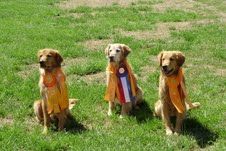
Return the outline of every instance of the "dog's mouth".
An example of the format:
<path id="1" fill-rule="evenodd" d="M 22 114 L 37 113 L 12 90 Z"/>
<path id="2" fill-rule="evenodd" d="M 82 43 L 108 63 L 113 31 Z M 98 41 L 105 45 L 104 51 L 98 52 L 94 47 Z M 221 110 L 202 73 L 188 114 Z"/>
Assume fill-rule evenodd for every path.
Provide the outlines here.
<path id="1" fill-rule="evenodd" d="M 44 62 L 40 62 L 40 68 L 42 68 L 46 70 L 52 70 L 53 67 L 50 65 L 46 65 L 46 63 Z"/>
<path id="2" fill-rule="evenodd" d="M 163 71 L 165 75 L 171 75 L 174 71 L 174 69 L 167 70 L 162 68 L 162 72 Z"/>
<path id="3" fill-rule="evenodd" d="M 115 62 L 114 57 L 112 56 L 110 56 L 109 59 L 110 62 Z"/>

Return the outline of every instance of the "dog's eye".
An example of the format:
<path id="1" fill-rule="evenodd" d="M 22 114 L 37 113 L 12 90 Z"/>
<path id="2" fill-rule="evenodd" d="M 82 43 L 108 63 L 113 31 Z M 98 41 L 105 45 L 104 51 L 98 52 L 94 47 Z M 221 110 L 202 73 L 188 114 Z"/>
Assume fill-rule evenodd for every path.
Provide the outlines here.
<path id="1" fill-rule="evenodd" d="M 116 52 L 120 52 L 120 49 L 117 49 Z"/>
<path id="2" fill-rule="evenodd" d="M 50 53 L 49 55 L 48 53 L 47 57 L 51 57 Z"/>
<path id="3" fill-rule="evenodd" d="M 109 52 L 112 52 L 112 50 L 109 50 Z"/>
<path id="4" fill-rule="evenodd" d="M 170 61 L 173 61 L 174 59 L 175 58 L 170 58 Z"/>
<path id="5" fill-rule="evenodd" d="M 162 58 L 163 62 L 165 59 L 166 58 Z"/>

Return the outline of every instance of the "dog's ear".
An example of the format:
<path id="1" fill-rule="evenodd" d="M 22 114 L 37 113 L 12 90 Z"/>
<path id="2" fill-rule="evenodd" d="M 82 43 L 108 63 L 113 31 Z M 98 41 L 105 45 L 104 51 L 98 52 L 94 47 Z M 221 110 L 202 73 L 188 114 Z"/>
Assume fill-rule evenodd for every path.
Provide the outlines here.
<path id="1" fill-rule="evenodd" d="M 109 49 L 111 45 L 112 44 L 108 44 L 108 45 L 105 49 L 105 55 L 108 56 L 109 56 Z"/>
<path id="2" fill-rule="evenodd" d="M 128 55 L 131 51 L 131 50 L 128 46 L 123 44 L 122 46 L 124 57 L 127 57 Z"/>
<path id="3" fill-rule="evenodd" d="M 180 53 L 182 52 L 177 52 L 176 55 L 177 60 L 176 58 L 178 66 L 182 66 L 183 65 L 185 61 L 185 57 L 184 54 Z"/>
<path id="4" fill-rule="evenodd" d="M 62 61 L 63 63 L 63 58 L 62 57 L 59 53 L 58 51 L 54 51 L 55 53 L 55 57 L 57 64 L 57 65 L 61 66 Z"/>
<path id="5" fill-rule="evenodd" d="M 157 58 L 159 63 L 159 66 L 163 65 L 162 64 L 162 57 L 164 52 L 162 51 L 158 54 Z"/>

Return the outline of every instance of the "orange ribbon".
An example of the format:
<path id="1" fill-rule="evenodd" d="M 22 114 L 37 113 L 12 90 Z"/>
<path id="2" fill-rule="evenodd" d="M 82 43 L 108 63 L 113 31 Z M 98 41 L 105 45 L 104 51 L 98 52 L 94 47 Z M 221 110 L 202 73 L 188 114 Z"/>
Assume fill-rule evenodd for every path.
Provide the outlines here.
<path id="1" fill-rule="evenodd" d="M 169 88 L 169 92 L 170 98 L 172 103 L 179 113 L 184 113 L 186 109 L 185 104 L 183 103 L 186 103 L 181 101 L 185 100 L 186 94 L 187 96 L 186 90 L 183 83 L 184 74 L 182 70 L 182 68 L 180 68 L 177 75 L 173 75 L 166 78 L 166 82 Z"/>
<path id="2" fill-rule="evenodd" d="M 43 76 L 43 81 L 44 85 L 48 88 L 47 95 L 47 101 L 48 107 L 47 109 L 49 114 L 52 113 L 58 113 L 64 110 L 69 108 L 68 92 L 66 82 L 65 84 L 66 79 L 64 74 L 60 68 L 59 68 L 54 72 L 49 73 L 45 73 L 41 76 Z"/>

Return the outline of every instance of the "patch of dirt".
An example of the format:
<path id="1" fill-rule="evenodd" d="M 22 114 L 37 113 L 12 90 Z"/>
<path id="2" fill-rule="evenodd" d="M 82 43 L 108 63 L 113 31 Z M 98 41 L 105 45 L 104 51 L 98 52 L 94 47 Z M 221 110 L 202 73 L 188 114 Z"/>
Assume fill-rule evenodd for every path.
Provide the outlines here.
<path id="1" fill-rule="evenodd" d="M 173 30 L 179 30 L 177 31 L 188 29 L 192 27 L 194 25 L 203 25 L 214 22 L 214 21 L 209 19 L 205 19 L 203 20 L 192 21 L 182 22 L 173 22 L 157 23 L 156 26 L 155 30 L 151 31 L 127 31 L 119 30 L 120 33 L 125 36 L 131 36 L 139 40 L 148 39 L 164 39 L 169 37 L 170 35 L 170 31 Z"/>
<path id="2" fill-rule="evenodd" d="M 82 79 L 88 83 L 99 83 L 104 84 L 106 80 L 106 73 L 104 72 L 99 72 L 97 73 L 83 76 L 81 79 Z"/>
<path id="3" fill-rule="evenodd" d="M 166 0 L 162 3 L 160 3 L 153 5 L 154 10 L 158 11 L 159 12 L 163 12 L 167 10 L 168 9 L 177 9 L 186 11 L 190 12 L 194 12 L 199 14 L 203 16 L 208 16 L 210 15 L 209 12 L 211 12 L 211 15 L 216 15 L 220 20 L 220 22 L 226 23 L 226 13 L 219 10 L 214 6 L 211 6 L 207 4 L 193 0 Z"/>
<path id="4" fill-rule="evenodd" d="M 192 10 L 194 5 L 195 1 L 191 0 L 166 0 L 162 3 L 160 3 L 153 5 L 153 7 L 156 11 L 163 12 L 170 8 L 177 9 L 190 10 L 188 11 Z"/>
<path id="5" fill-rule="evenodd" d="M 226 77 L 226 69 L 218 68 L 212 65 L 207 65 L 206 68 L 207 68 L 212 71 L 213 71 L 213 74 L 217 76 Z"/>
<path id="6" fill-rule="evenodd" d="M 213 65 L 205 65 L 203 68 L 210 70 L 213 74 L 213 75 L 222 77 L 226 77 L 226 69 L 220 68 Z M 183 67 L 188 68 L 193 68 L 191 67 L 195 68 L 193 67 L 198 68 L 201 66 L 198 64 L 193 64 L 189 63 L 191 64 L 187 64 Z"/>
<path id="7" fill-rule="evenodd" d="M 81 6 L 95 7 L 99 7 L 110 6 L 114 4 L 117 4 L 121 6 L 126 7 L 138 1 L 139 0 L 67 0 L 69 1 L 64 1 L 59 4 L 59 7 L 63 9 L 70 9 L 75 8 Z"/>
<path id="8" fill-rule="evenodd" d="M 89 40 L 82 43 L 82 45 L 88 49 L 88 50 L 99 51 L 99 50 L 101 51 L 105 49 L 110 42 L 111 44 L 112 40 L 110 39 L 105 39 L 101 40 Z"/>
<path id="9" fill-rule="evenodd" d="M 35 126 L 39 126 L 37 125 L 41 126 L 41 122 L 40 124 L 39 121 L 33 117 L 28 117 L 30 118 L 26 118 L 24 122 L 25 126 L 26 124 L 26 129 L 29 131 L 33 131 Z"/>
<path id="10" fill-rule="evenodd" d="M 157 67 L 156 67 L 149 65 L 147 66 L 145 66 L 141 68 L 141 72 L 139 80 L 140 79 L 142 81 L 147 81 L 148 77 L 151 73 L 153 73 L 158 70 Z"/>
<path id="11" fill-rule="evenodd" d="M 74 65 L 79 64 L 85 64 L 83 63 L 87 62 L 87 58 L 82 57 L 79 57 L 75 58 L 65 58 L 62 64 L 62 67 L 66 69 Z"/>
<path id="12" fill-rule="evenodd" d="M 141 80 L 143 81 L 147 81 L 148 76 L 153 73 L 157 71 L 158 71 L 158 62 L 156 56 L 151 56 L 150 59 L 150 65 L 145 66 L 141 68 L 140 77 Z"/>
<path id="13" fill-rule="evenodd" d="M 22 70 L 17 73 L 21 78 L 25 79 L 29 77 L 36 71 L 38 71 L 39 67 L 39 64 L 29 64 L 31 65 L 27 65 L 23 67 L 23 70 Z"/>
<path id="14" fill-rule="evenodd" d="M 71 13 L 70 16 L 74 17 L 72 18 L 77 18 L 77 19 L 82 17 L 83 16 L 85 15 L 82 13 Z"/>
<path id="15" fill-rule="evenodd" d="M 216 69 L 215 75 L 223 77 L 226 77 L 226 69 Z"/>
<path id="16" fill-rule="evenodd" d="M 73 74 L 74 75 L 69 75 L 68 78 L 69 80 L 67 81 L 72 81 L 81 80 L 87 83 L 88 84 L 96 83 L 101 84 L 105 84 L 106 80 L 106 73 L 104 72 L 98 72 L 98 73 L 86 75 L 81 76 Z"/>
<path id="17" fill-rule="evenodd" d="M 0 128 L 7 125 L 8 126 L 9 126 L 13 125 L 14 121 L 12 117 L 8 116 L 10 117 L 1 118 L 0 116 Z"/>
<path id="18" fill-rule="evenodd" d="M 85 16 L 87 14 L 83 13 L 68 13 L 70 14 L 66 14 L 66 15 L 62 17 L 72 17 L 78 19 Z M 97 13 L 96 12 L 92 12 L 88 14 L 92 16 L 93 16 L 93 17 L 97 15 Z"/>

